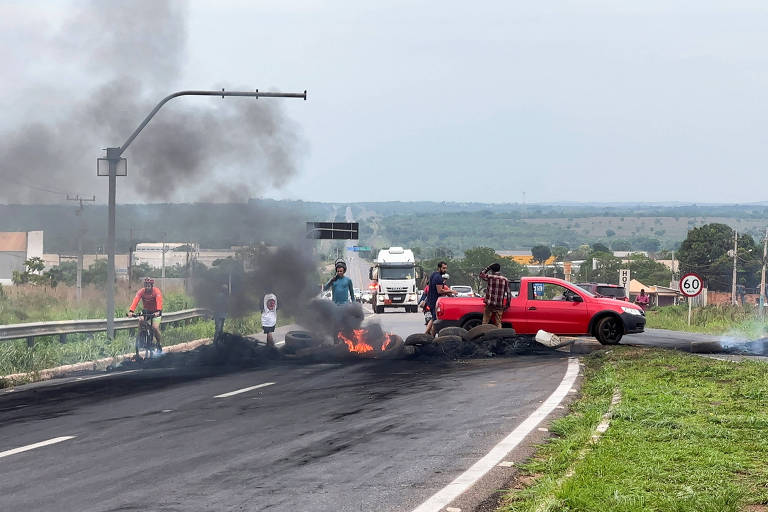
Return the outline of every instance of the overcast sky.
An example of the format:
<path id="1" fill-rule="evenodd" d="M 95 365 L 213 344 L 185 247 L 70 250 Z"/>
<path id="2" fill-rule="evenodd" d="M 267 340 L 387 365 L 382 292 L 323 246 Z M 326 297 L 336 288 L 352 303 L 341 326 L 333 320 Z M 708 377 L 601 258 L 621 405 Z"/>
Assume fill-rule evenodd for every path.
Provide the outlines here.
<path id="1" fill-rule="evenodd" d="M 118 183 L 118 202 L 242 199 L 258 196 L 332 202 L 402 200 L 521 202 L 576 201 L 627 201 L 754 202 L 768 199 L 765 176 L 768 165 L 768 3 L 761 1 L 686 1 L 406 2 L 228 0 L 189 2 L 47 2 L 0 0 L 0 59 L 4 78 L 0 83 L 2 201 L 60 201 L 62 192 L 106 195 L 106 178 L 95 178 L 95 160 L 107 145 L 120 145 L 158 99 L 175 90 L 225 87 L 308 92 L 309 100 L 256 100 L 280 103 L 253 112 L 265 129 L 251 126 L 234 112 L 252 99 L 180 98 L 163 110 L 127 152 L 129 175 Z M 112 96 L 135 94 L 135 100 L 118 100 L 120 115 L 99 114 Z"/>

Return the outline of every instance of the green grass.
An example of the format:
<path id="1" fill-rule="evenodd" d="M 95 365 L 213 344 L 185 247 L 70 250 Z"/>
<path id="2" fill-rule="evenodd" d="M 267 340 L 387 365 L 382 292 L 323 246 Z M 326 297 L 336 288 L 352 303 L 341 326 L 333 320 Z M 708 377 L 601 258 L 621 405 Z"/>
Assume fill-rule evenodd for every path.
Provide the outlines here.
<path id="1" fill-rule="evenodd" d="M 755 306 L 711 305 L 692 309 L 691 326 L 688 325 L 688 308 L 684 305 L 679 305 L 652 309 L 646 312 L 646 327 L 672 330 L 713 334 L 723 334 L 728 333 L 741 334 L 753 339 L 768 336 L 768 321 L 760 320 Z"/>
<path id="2" fill-rule="evenodd" d="M 539 448 L 535 457 L 521 468 L 529 485 L 509 491 L 502 511 L 618 511 L 622 512 L 659 511 L 704 511 L 721 512 L 742 510 L 749 504 L 768 504 L 768 366 L 760 362 L 731 363 L 663 350 L 618 347 L 611 350 L 598 352 L 585 359 L 586 366 L 581 398 L 573 404 L 569 415 L 554 422 L 551 428 L 554 437 Z M 595 445 L 589 447 L 589 439 L 609 405 L 614 389 L 620 390 L 623 398 L 616 408 L 609 429 Z M 569 467 L 575 470 L 570 479 L 564 476 Z M 582 459 L 576 455 L 585 448 L 587 453 Z"/>
<path id="3" fill-rule="evenodd" d="M 67 342 L 63 344 L 58 342 L 58 337 L 36 337 L 34 348 L 27 347 L 25 340 L 10 341 L 0 343 L 0 376 L 18 373 L 34 372 L 62 365 L 90 361 L 133 352 L 135 337 L 130 337 L 127 330 L 119 330 L 112 342 L 107 339 L 105 333 L 71 335 L 67 337 Z M 214 331 L 214 322 L 210 320 L 193 320 L 190 324 L 164 328 L 162 342 L 164 346 L 205 338 L 212 338 Z M 225 331 L 241 335 L 253 335 L 261 332 L 261 315 L 259 313 L 239 318 L 228 318 L 225 323 Z M 293 322 L 290 317 L 279 318 L 278 325 L 285 325 Z"/>

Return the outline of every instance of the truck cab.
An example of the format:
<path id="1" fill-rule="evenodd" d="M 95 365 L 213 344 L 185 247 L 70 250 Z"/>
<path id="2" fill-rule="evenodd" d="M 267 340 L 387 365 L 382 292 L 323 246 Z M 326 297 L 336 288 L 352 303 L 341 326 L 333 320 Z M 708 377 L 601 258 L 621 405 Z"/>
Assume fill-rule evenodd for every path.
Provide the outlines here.
<path id="1" fill-rule="evenodd" d="M 375 313 L 383 313 L 386 308 L 405 308 L 405 312 L 417 312 L 418 302 L 421 292 L 418 288 L 417 281 L 421 279 L 422 271 L 421 267 L 415 264 L 415 260 L 412 250 L 400 247 L 392 247 L 380 250 L 369 271 L 369 277 L 374 283 L 371 302 Z"/>

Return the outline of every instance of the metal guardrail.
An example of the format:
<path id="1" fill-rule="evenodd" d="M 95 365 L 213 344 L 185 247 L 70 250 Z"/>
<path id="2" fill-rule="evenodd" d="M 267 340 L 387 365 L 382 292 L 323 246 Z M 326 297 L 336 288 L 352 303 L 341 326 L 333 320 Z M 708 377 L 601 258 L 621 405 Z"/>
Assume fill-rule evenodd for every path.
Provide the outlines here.
<path id="1" fill-rule="evenodd" d="M 106 331 L 107 319 L 91 319 L 87 320 L 73 320 L 0 325 L 0 341 L 20 339 L 26 338 L 28 346 L 34 346 L 34 337 L 43 336 L 51 336 L 58 335 L 60 343 L 65 343 L 68 334 Z M 196 308 L 162 314 L 161 324 L 171 324 L 212 315 L 208 309 Z M 138 328 L 138 319 L 126 317 L 113 320 L 115 330 Z"/>

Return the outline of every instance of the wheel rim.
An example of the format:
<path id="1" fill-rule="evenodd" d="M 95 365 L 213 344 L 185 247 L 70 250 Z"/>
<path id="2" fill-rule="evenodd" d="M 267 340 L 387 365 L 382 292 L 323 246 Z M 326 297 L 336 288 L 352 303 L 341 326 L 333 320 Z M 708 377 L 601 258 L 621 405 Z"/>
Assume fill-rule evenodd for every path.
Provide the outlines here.
<path id="1" fill-rule="evenodd" d="M 601 334 L 603 338 L 607 341 L 616 341 L 619 339 L 618 332 L 619 334 L 618 323 L 615 319 L 611 318 L 601 324 Z"/>

